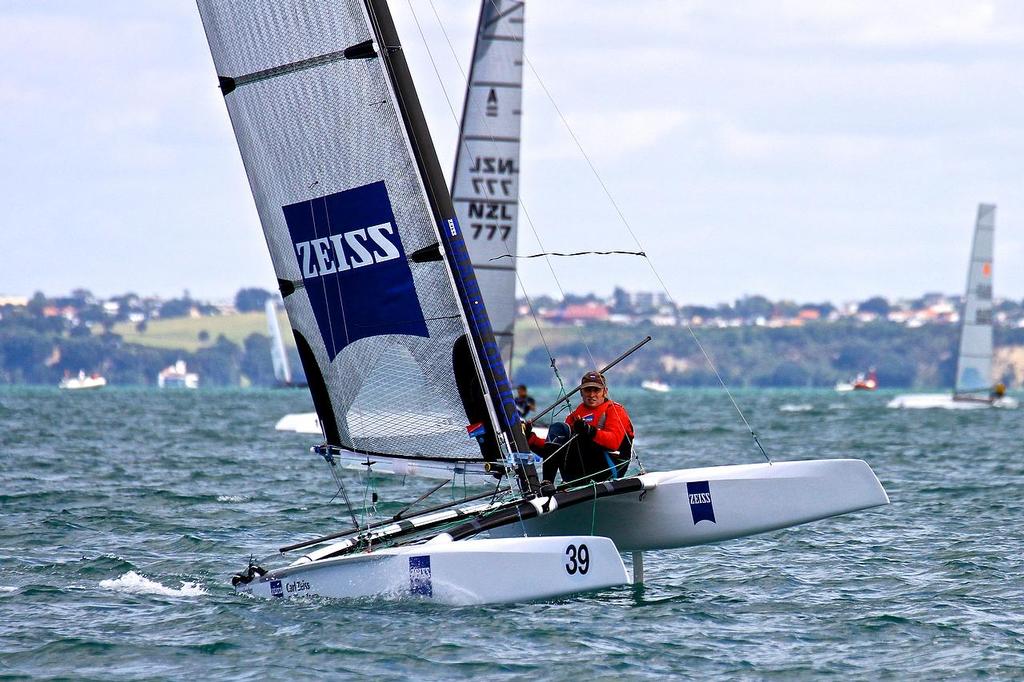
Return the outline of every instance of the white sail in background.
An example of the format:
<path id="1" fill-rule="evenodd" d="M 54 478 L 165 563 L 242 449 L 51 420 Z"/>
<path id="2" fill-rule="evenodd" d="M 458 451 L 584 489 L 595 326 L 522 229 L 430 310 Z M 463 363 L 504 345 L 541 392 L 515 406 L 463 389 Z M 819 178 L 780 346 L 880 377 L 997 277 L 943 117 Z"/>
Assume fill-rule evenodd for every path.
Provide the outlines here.
<path id="1" fill-rule="evenodd" d="M 509 368 L 512 354 L 516 279 L 514 258 L 502 257 L 516 254 L 519 188 L 524 2 L 508 0 L 483 0 L 467 87 L 452 187 L 453 200 L 505 366 Z"/>
<path id="2" fill-rule="evenodd" d="M 511 426 L 517 419 L 514 403 L 464 243 L 386 3 L 381 0 L 293 1 L 286 12 L 277 0 L 200 0 L 199 5 L 214 61 L 313 399 L 328 443 L 351 450 L 405 456 L 468 460 L 498 457 L 499 434 L 521 451 L 527 447 Z"/>
<path id="3" fill-rule="evenodd" d="M 978 394 L 987 400 L 992 387 L 992 358 L 993 348 L 992 309 L 993 305 L 992 292 L 994 233 L 996 205 L 979 204 L 968 272 L 966 295 L 962 315 L 955 387 L 956 396 Z"/>
<path id="4" fill-rule="evenodd" d="M 268 298 L 265 304 L 266 313 L 271 346 L 271 355 L 275 378 L 279 384 L 289 385 L 292 383 L 292 375 L 281 332 L 277 317 L 277 307 L 273 298 Z"/>

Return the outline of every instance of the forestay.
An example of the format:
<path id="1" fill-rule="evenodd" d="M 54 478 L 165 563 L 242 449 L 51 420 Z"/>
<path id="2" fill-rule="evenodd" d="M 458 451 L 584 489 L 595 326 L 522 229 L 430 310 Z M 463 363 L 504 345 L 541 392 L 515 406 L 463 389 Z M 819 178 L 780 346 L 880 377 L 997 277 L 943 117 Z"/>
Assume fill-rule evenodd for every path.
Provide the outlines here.
<path id="1" fill-rule="evenodd" d="M 451 459 L 497 458 L 497 433 L 513 439 L 514 405 L 454 213 L 386 4 L 381 1 L 291 2 L 286 6 L 272 0 L 200 0 L 199 5 L 215 64 L 314 402 L 329 443 L 354 450 Z M 484 434 L 480 445 L 466 430 L 476 423 Z"/>
<path id="2" fill-rule="evenodd" d="M 466 236 L 467 245 L 505 366 L 509 367 L 512 354 L 516 280 L 514 259 L 501 256 L 515 256 L 517 243 L 522 83 L 524 2 L 507 0 L 482 0 L 482 4 L 468 81 L 452 186 L 455 209 Z"/>
<path id="3" fill-rule="evenodd" d="M 992 324 L 992 277 L 995 216 L 996 206 L 989 204 L 979 204 L 968 274 L 966 295 L 962 315 L 955 389 L 955 395 L 982 394 L 978 397 L 988 399 L 992 384 L 992 357 L 993 347 Z"/>

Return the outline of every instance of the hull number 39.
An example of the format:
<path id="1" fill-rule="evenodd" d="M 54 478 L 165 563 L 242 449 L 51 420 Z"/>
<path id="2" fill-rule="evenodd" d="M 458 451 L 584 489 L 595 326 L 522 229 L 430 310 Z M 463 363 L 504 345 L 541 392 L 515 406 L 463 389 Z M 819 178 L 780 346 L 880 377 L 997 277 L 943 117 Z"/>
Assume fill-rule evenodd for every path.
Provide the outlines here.
<path id="1" fill-rule="evenodd" d="M 575 574 L 585 575 L 589 570 L 590 561 L 589 550 L 586 544 L 580 544 L 578 547 L 571 543 L 565 550 L 566 559 L 565 568 L 569 575 L 577 575 Z"/>

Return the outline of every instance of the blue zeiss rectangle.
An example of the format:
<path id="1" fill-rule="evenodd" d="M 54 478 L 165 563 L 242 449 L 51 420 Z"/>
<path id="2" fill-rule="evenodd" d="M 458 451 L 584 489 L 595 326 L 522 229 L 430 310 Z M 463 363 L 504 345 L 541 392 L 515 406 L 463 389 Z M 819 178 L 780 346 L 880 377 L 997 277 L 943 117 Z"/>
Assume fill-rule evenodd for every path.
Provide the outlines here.
<path id="1" fill-rule="evenodd" d="M 430 555 L 425 556 L 415 556 L 409 558 L 410 594 L 432 597 L 432 579 L 431 574 Z"/>
<path id="2" fill-rule="evenodd" d="M 714 508 L 709 484 L 708 480 L 699 482 L 688 482 L 687 486 L 688 500 L 694 525 L 701 521 L 709 521 L 716 524 Z"/>
<path id="3" fill-rule="evenodd" d="M 306 291 L 330 360 L 334 359 L 345 346 L 361 338 L 389 334 L 428 336 L 425 320 L 416 292 L 411 271 L 384 182 L 379 182 L 285 206 L 283 210 Z"/>

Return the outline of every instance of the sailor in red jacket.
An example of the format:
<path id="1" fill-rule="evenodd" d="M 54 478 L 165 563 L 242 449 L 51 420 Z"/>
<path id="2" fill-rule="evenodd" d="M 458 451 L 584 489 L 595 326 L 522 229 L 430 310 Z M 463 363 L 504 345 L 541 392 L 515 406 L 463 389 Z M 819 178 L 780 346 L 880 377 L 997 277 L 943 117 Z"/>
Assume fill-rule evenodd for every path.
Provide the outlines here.
<path id="1" fill-rule="evenodd" d="M 553 483 L 555 473 L 560 471 L 564 483 L 599 481 L 622 477 L 628 467 L 631 455 L 634 430 L 628 414 L 623 406 L 609 399 L 606 379 L 601 373 L 594 371 L 585 374 L 581 381 L 582 404 L 567 416 L 564 424 L 551 424 L 546 441 L 530 432 L 529 439 L 530 449 L 544 458 L 543 479 Z"/>

